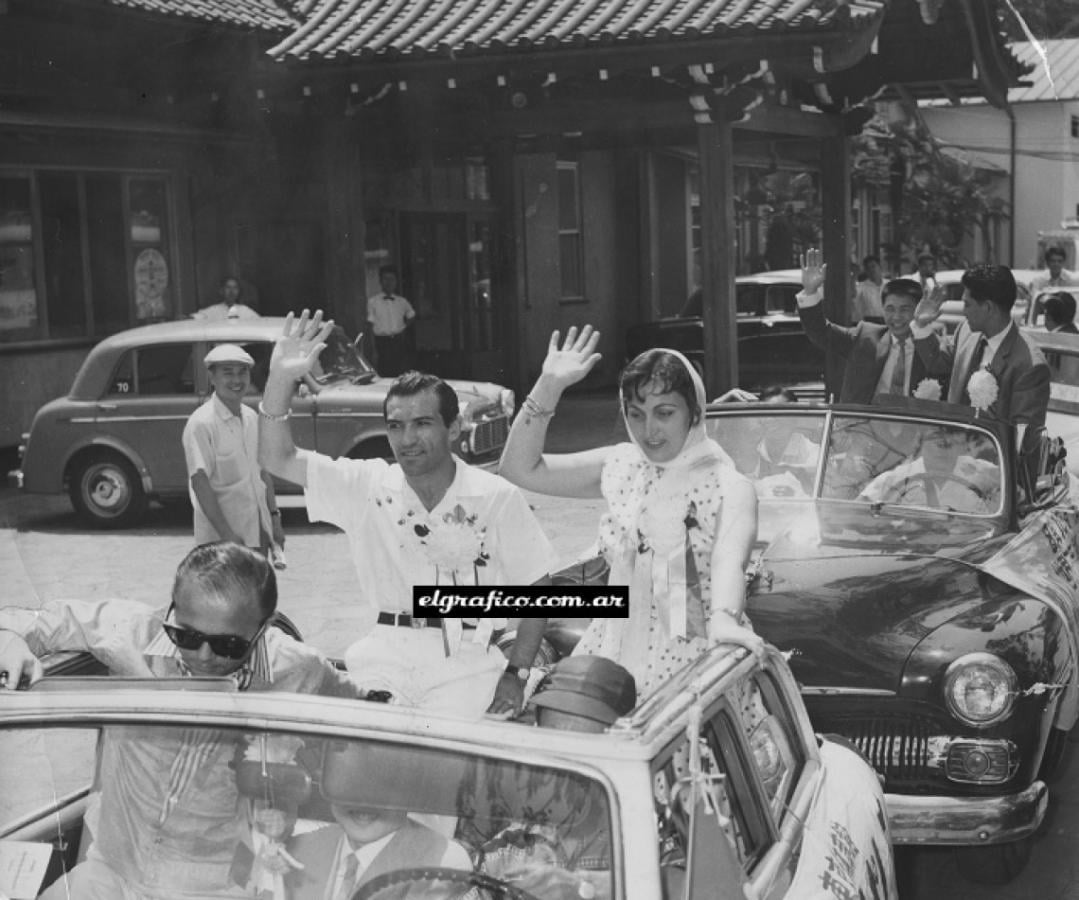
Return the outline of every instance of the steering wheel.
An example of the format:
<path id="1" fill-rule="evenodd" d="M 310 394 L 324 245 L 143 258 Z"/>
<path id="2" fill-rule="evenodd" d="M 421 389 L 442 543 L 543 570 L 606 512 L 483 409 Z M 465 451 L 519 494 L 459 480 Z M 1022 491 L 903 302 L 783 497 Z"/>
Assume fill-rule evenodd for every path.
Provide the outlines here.
<path id="1" fill-rule="evenodd" d="M 362 885 L 352 896 L 352 900 L 384 900 L 426 897 L 432 900 L 455 900 L 465 897 L 474 887 L 489 892 L 490 900 L 539 900 L 535 895 L 484 873 L 441 867 L 416 867 L 387 872 Z M 435 887 L 436 882 L 447 883 Z"/>
<path id="2" fill-rule="evenodd" d="M 930 491 L 936 491 L 943 487 L 944 483 L 951 481 L 959 485 L 969 491 L 984 504 L 987 499 L 983 490 L 969 480 L 953 473 L 942 473 L 936 474 L 918 473 L 910 476 L 906 479 L 891 492 L 895 498 L 895 502 L 902 501 L 916 485 L 921 485 L 927 496 L 927 502 Z M 942 504 L 937 503 L 938 507 L 944 508 Z"/>

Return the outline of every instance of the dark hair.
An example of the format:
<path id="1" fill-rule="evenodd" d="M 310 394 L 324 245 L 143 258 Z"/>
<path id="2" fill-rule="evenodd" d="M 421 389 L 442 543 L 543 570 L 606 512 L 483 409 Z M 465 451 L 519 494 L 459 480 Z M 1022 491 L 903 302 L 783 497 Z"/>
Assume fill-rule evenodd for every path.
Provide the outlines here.
<path id="1" fill-rule="evenodd" d="M 278 592 L 276 577 L 272 566 L 263 554 L 243 545 L 227 541 L 218 541 L 200 545 L 191 550 L 179 565 L 173 584 L 172 599 L 176 600 L 181 584 L 193 582 L 221 597 L 237 603 L 253 595 L 258 602 L 264 617 L 268 618 L 276 611 Z"/>
<path id="2" fill-rule="evenodd" d="M 961 282 L 974 300 L 981 302 L 990 301 L 1005 313 L 1010 313 L 1017 296 L 1016 282 L 1010 269 L 1006 266 L 981 263 L 968 268 L 962 277 Z"/>
<path id="3" fill-rule="evenodd" d="M 916 304 L 923 298 L 923 290 L 918 281 L 910 278 L 896 278 L 890 280 L 884 284 L 881 295 L 883 300 L 892 295 L 900 295 L 909 298 Z"/>
<path id="4" fill-rule="evenodd" d="M 696 389 L 691 375 L 682 360 L 666 350 L 655 348 L 643 352 L 626 366 L 620 377 L 620 394 L 624 408 L 632 400 L 644 401 L 644 389 L 653 384 L 652 393 L 678 393 L 685 399 L 694 425 L 700 420 L 702 410 L 697 398 Z"/>
<path id="5" fill-rule="evenodd" d="M 1073 322 L 1076 314 L 1077 305 L 1074 296 L 1070 293 L 1061 291 L 1048 295 L 1043 302 L 1043 307 L 1046 318 L 1051 318 L 1060 325 L 1068 324 Z"/>
<path id="6" fill-rule="evenodd" d="M 243 282 L 238 276 L 231 274 L 226 274 L 219 280 L 219 288 L 224 288 L 227 283 L 231 281 L 236 283 L 240 297 L 242 296 L 244 291 Z"/>
<path id="7" fill-rule="evenodd" d="M 1067 255 L 1063 247 L 1056 245 L 1049 245 L 1044 252 L 1044 256 L 1047 263 L 1049 258 L 1052 255 L 1059 256 L 1062 262 L 1066 260 Z"/>
<path id="8" fill-rule="evenodd" d="M 388 415 L 388 404 L 391 399 L 397 397 L 411 397 L 427 391 L 433 391 L 438 399 L 440 415 L 446 427 L 450 426 L 460 414 L 459 400 L 455 390 L 442 379 L 437 376 L 412 370 L 404 373 L 395 379 L 388 390 L 383 403 L 383 416 L 385 420 Z"/>
<path id="9" fill-rule="evenodd" d="M 863 267 L 867 267 L 872 261 L 880 265 L 881 261 L 880 257 L 874 254 L 869 254 L 864 257 L 863 262 Z"/>
<path id="10" fill-rule="evenodd" d="M 780 399 L 784 402 L 789 403 L 797 403 L 798 399 L 794 391 L 780 385 L 773 384 L 766 387 L 759 393 L 759 400 L 762 402 L 768 402 L 776 399 Z"/>
<path id="11" fill-rule="evenodd" d="M 391 274 L 399 278 L 399 272 L 396 266 L 391 264 L 387 264 L 379 267 L 378 273 L 380 278 L 387 274 Z"/>

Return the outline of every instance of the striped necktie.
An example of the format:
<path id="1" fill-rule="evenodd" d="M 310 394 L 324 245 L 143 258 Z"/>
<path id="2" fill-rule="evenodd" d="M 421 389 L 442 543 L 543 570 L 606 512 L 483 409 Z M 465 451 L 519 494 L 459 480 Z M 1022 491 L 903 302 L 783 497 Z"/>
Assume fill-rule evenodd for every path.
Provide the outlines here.
<path id="1" fill-rule="evenodd" d="M 988 343 L 987 339 L 983 333 L 979 339 L 977 346 L 970 360 L 966 377 L 966 383 L 963 390 L 963 403 L 969 405 L 971 401 L 968 389 L 970 377 L 981 367 L 982 362 Z"/>
<path id="2" fill-rule="evenodd" d="M 355 852 L 349 851 L 344 871 L 337 894 L 335 896 L 334 900 L 350 900 L 355 891 L 358 880 L 359 872 L 359 862 Z"/>
<path id="3" fill-rule="evenodd" d="M 902 396 L 906 394 L 906 337 L 893 339 L 897 347 L 897 357 L 893 369 L 889 389 L 889 393 Z"/>

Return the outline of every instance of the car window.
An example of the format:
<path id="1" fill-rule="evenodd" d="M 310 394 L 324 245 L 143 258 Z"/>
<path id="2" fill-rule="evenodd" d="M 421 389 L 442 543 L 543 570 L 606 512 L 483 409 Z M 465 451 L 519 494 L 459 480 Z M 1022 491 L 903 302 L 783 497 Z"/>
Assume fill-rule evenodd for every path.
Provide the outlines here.
<path id="1" fill-rule="evenodd" d="M 109 391 L 110 395 L 190 395 L 196 392 L 193 346 L 189 344 L 161 344 L 128 351 L 120 360 L 114 372 Z"/>
<path id="2" fill-rule="evenodd" d="M 795 297 L 801 286 L 779 284 L 777 285 L 770 285 L 766 288 L 765 299 L 765 312 L 773 314 L 778 313 L 797 315 L 797 303 Z"/>
<path id="3" fill-rule="evenodd" d="M 587 881 L 591 886 L 582 896 L 610 897 L 616 893 L 615 846 L 607 790 L 595 780 L 571 769 L 502 759 L 440 747 L 376 740 L 348 740 L 261 730 L 113 724 L 104 727 L 47 731 L 8 729 L 0 734 L 6 764 L 0 769 L 0 835 L 7 835 L 16 819 L 31 820 L 18 839 L 69 846 L 68 866 L 90 851 L 119 869 L 150 879 L 167 874 L 174 895 L 224 896 L 229 879 L 238 879 L 242 896 L 252 896 L 260 873 L 252 860 L 251 847 L 284 862 L 287 873 L 300 872 L 286 862 L 292 858 L 323 878 L 345 831 L 362 843 L 401 833 L 400 845 L 380 860 L 386 872 L 447 866 L 460 872 L 452 880 L 465 887 L 473 870 L 544 900 L 562 900 L 569 885 L 575 897 Z M 56 814 L 54 797 L 92 782 L 97 769 L 95 791 Z M 88 806 L 92 832 L 81 828 Z M 163 850 L 153 838 L 159 834 L 171 844 Z M 315 884 L 310 895 L 324 895 Z"/>
<path id="4" fill-rule="evenodd" d="M 753 482 L 760 498 L 812 499 L 820 458 L 824 416 L 789 414 L 762 415 L 759 409 L 752 413 L 714 417 L 708 420 L 709 432 L 728 454 L 739 471 Z"/>
<path id="5" fill-rule="evenodd" d="M 944 422 L 924 422 L 896 419 L 843 416 L 835 419 L 827 454 L 823 492 L 824 497 L 936 509 L 969 514 L 999 514 L 1003 499 L 1003 474 L 999 446 L 988 432 Z"/>
<path id="6" fill-rule="evenodd" d="M 736 289 L 736 311 L 738 316 L 758 316 L 761 304 L 761 298 L 762 286 L 754 284 L 737 284 Z"/>

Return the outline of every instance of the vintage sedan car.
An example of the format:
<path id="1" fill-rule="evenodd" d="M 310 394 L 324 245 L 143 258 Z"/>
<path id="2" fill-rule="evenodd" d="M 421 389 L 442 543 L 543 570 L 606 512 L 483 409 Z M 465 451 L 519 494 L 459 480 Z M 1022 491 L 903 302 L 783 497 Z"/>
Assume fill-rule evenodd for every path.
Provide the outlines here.
<path id="1" fill-rule="evenodd" d="M 801 270 L 778 270 L 736 277 L 736 298 L 740 387 L 753 392 L 775 384 L 794 389 L 799 399 L 824 399 L 824 353 L 811 344 L 802 327 L 798 314 L 795 296 L 801 289 Z M 703 375 L 705 366 L 701 292 L 695 290 L 678 316 L 632 326 L 626 332 L 626 355 L 631 359 L 645 350 L 655 347 L 667 347 L 681 351 Z"/>
<path id="2" fill-rule="evenodd" d="M 1050 398 L 1047 416 L 1047 431 L 1060 439 L 1070 451 L 1065 462 L 1071 477 L 1073 491 L 1079 490 L 1079 335 L 1059 332 L 1049 333 L 1042 329 L 1024 329 L 1028 335 L 1041 349 L 1049 365 L 1051 374 Z"/>
<path id="3" fill-rule="evenodd" d="M 76 510 L 91 524 L 106 527 L 129 526 L 139 519 L 150 498 L 165 499 L 188 496 L 188 479 L 181 438 L 186 419 L 212 392 L 203 358 L 214 345 L 229 342 L 243 345 L 255 360 L 249 404 L 257 406 L 266 379 L 274 340 L 282 333 L 284 318 L 260 318 L 218 321 L 176 321 L 130 329 L 103 340 L 92 349 L 77 374 L 68 395 L 45 405 L 36 415 L 22 448 L 21 469 L 14 474 L 24 491 L 49 494 L 67 491 Z M 297 445 L 338 457 L 375 458 L 391 456 L 383 419 L 383 404 L 391 379 L 381 378 L 338 327 L 320 356 L 316 373 L 300 385 L 292 406 L 291 426 Z M 512 391 L 491 383 L 454 381 L 462 409 L 463 429 L 457 452 L 469 462 L 495 458 L 503 446 L 516 400 Z M 280 482 L 282 492 L 297 494 L 297 487 Z"/>
<path id="4" fill-rule="evenodd" d="M 680 672 L 602 734 L 536 728 L 527 722 L 467 721 L 392 705 L 295 695 L 235 692 L 232 681 L 211 679 L 161 680 L 47 678 L 29 691 L 0 691 L 0 849 L 21 855 L 23 884 L 16 897 L 32 897 L 87 855 L 93 821 L 105 818 L 94 768 L 101 753 L 172 753 L 198 739 L 209 746 L 190 792 L 212 784 L 216 793 L 184 801 L 236 814 L 236 829 L 218 827 L 204 865 L 166 867 L 171 879 L 161 896 L 193 896 L 215 877 L 235 883 L 233 896 L 252 896 L 265 883 L 258 860 L 295 858 L 301 844 L 326 846 L 325 861 L 299 871 L 285 864 L 284 889 L 292 898 L 294 880 L 326 881 L 337 836 L 331 804 L 421 820 L 461 844 L 471 860 L 468 868 L 393 867 L 359 886 L 353 900 L 465 896 L 479 900 L 683 900 L 687 898 L 896 898 L 895 878 L 880 782 L 858 753 L 843 742 L 814 736 L 789 669 L 781 654 L 770 648 L 761 662 L 738 646 L 720 645 Z M 157 849 L 145 876 L 168 861 Z M 753 718 L 745 712 L 744 697 L 756 697 Z"/>
<path id="5" fill-rule="evenodd" d="M 961 872 L 978 881 L 1008 881 L 1027 863 L 1033 834 L 1045 816 L 1048 788 L 1077 719 L 1079 695 L 1079 510 L 1068 500 L 1069 482 L 1059 441 L 1044 438 L 1034 459 L 1016 457 L 1014 431 L 965 407 L 896 397 L 895 406 L 726 405 L 709 409 L 708 429 L 759 491 L 759 534 L 747 610 L 756 630 L 789 655 L 815 729 L 841 734 L 861 749 L 884 780 L 893 838 L 897 843 L 953 845 Z"/>

